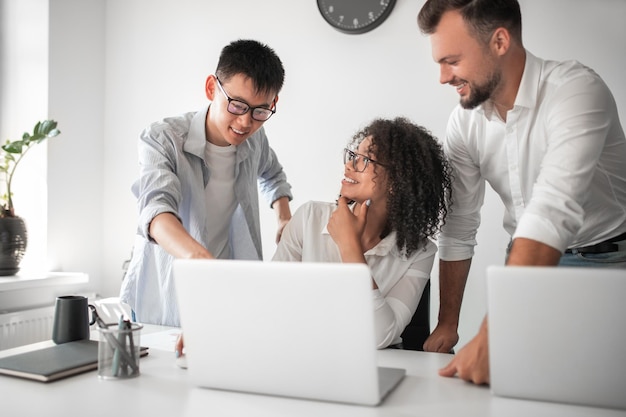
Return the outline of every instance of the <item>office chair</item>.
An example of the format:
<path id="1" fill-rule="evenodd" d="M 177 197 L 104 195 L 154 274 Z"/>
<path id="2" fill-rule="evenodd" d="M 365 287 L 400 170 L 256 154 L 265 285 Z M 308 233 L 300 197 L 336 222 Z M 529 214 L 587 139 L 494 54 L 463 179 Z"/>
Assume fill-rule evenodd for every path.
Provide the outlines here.
<path id="1" fill-rule="evenodd" d="M 403 349 L 412 350 L 423 351 L 423 345 L 430 334 L 430 279 L 424 289 L 417 308 L 410 322 L 401 335 L 403 341 L 402 343 Z"/>

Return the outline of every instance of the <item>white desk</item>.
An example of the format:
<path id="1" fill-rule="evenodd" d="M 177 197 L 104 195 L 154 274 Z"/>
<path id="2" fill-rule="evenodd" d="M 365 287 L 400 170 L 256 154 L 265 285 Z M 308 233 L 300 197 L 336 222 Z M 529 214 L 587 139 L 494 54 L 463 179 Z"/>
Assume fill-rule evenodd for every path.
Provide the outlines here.
<path id="1" fill-rule="evenodd" d="M 472 385 L 456 378 L 438 377 L 437 370 L 447 364 L 452 355 L 396 350 L 379 350 L 379 364 L 383 366 L 407 368 L 407 376 L 379 407 L 355 406 L 195 388 L 189 384 L 186 370 L 178 368 L 175 363 L 172 330 L 147 325 L 140 344 L 151 347 L 148 357 L 141 358 L 140 377 L 127 380 L 99 380 L 94 371 L 47 384 L 0 375 L 0 413 L 3 417 L 18 416 L 30 416 L 63 417 L 83 415 L 102 416 L 190 416 L 249 417 L 259 416 L 278 417 L 340 417 L 360 416 L 432 417 L 443 416 L 485 417 L 492 416 L 515 417 L 545 416 L 582 417 L 626 416 L 625 411 L 501 398 L 492 395 L 488 387 Z M 21 348 L 1 351 L 0 356 L 5 356 Z"/>

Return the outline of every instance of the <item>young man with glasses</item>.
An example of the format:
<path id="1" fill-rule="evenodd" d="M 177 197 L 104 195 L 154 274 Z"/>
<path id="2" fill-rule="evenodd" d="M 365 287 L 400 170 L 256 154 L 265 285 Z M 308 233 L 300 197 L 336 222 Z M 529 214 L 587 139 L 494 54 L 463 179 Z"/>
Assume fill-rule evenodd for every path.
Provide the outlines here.
<path id="1" fill-rule="evenodd" d="M 223 48 L 214 75 L 208 75 L 205 86 L 205 93 L 211 104 L 200 111 L 188 113 L 154 123 L 141 133 L 139 144 L 140 177 L 131 187 L 139 205 L 139 223 L 132 256 L 121 290 L 121 300 L 131 306 L 135 320 L 146 323 L 174 326 L 180 325 L 172 274 L 172 260 L 178 258 L 262 259 L 262 255 L 257 186 L 276 212 L 278 223 L 277 241 L 291 216 L 289 201 L 293 198 L 282 167 L 268 142 L 263 125 L 276 111 L 278 96 L 284 81 L 284 69 L 281 61 L 272 49 L 254 40 L 237 40 Z"/>

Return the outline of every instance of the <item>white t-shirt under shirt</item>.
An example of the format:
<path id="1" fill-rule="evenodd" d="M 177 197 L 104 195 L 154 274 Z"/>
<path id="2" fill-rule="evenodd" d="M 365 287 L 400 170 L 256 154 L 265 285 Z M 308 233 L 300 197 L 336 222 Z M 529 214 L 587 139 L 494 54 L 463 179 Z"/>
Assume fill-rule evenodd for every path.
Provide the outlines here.
<path id="1" fill-rule="evenodd" d="M 208 211 L 206 229 L 208 245 L 207 249 L 218 259 L 231 259 L 229 236 L 230 220 L 226 221 L 225 219 L 231 219 L 237 204 L 234 193 L 236 150 L 236 146 L 218 146 L 206 141 L 205 156 L 209 169 L 209 180 L 205 189 L 206 206 Z"/>

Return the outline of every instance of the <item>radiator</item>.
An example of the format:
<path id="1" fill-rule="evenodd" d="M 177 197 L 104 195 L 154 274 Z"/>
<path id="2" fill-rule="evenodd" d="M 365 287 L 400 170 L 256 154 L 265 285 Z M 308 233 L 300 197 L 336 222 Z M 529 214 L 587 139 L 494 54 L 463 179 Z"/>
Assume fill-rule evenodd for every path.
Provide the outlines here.
<path id="1" fill-rule="evenodd" d="M 54 305 L 50 306 L 0 314 L 0 350 L 7 349 L 50 339 L 52 335 L 52 330 L 54 314 Z"/>

